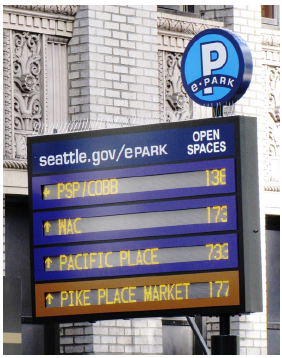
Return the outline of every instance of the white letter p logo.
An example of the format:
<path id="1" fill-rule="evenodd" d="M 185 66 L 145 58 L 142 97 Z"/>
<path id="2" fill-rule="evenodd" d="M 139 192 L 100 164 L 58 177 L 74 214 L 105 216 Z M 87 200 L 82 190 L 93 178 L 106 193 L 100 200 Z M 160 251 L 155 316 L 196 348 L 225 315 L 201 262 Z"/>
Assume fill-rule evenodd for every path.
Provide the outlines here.
<path id="1" fill-rule="evenodd" d="M 201 48 L 202 70 L 202 74 L 203 76 L 207 76 L 211 75 L 213 70 L 217 70 L 221 68 L 225 65 L 227 58 L 227 52 L 226 48 L 222 42 L 210 42 L 212 43 L 201 44 Z M 212 94 L 213 92 L 212 87 L 209 87 L 204 89 L 204 93 L 205 95 Z M 218 58 L 212 59 L 212 53 L 216 53 L 217 57 Z"/>

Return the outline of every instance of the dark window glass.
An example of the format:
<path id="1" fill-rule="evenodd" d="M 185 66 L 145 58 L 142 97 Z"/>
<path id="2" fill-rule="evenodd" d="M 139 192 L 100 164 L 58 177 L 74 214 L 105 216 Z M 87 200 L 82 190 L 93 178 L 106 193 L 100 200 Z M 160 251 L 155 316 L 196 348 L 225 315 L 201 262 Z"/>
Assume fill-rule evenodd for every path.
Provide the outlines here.
<path id="1" fill-rule="evenodd" d="M 189 12 L 194 13 L 194 5 L 183 5 L 183 11 L 185 12 Z"/>
<path id="2" fill-rule="evenodd" d="M 158 5 L 158 9 L 162 9 L 171 10 L 182 12 L 187 12 L 194 13 L 194 5 Z"/>
<path id="3" fill-rule="evenodd" d="M 265 18 L 275 19 L 274 18 L 274 5 L 261 5 L 261 16 Z"/>
<path id="4" fill-rule="evenodd" d="M 182 11 L 182 5 L 158 5 L 158 8 L 163 9 L 173 10 L 178 11 Z"/>
<path id="5" fill-rule="evenodd" d="M 280 19 L 279 21 L 279 16 L 280 6 L 274 5 L 261 5 L 261 11 L 262 23 L 264 27 L 268 27 L 276 29 L 279 25 Z"/>

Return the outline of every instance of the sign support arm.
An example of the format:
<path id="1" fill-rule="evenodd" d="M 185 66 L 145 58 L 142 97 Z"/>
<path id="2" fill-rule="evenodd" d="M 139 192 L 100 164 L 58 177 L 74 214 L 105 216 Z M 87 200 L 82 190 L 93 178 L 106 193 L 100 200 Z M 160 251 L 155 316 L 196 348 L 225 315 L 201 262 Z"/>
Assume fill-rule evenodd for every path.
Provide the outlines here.
<path id="1" fill-rule="evenodd" d="M 225 106 L 221 105 L 217 105 L 216 107 L 212 107 L 213 116 L 214 118 L 223 117 L 223 107 Z"/>
<path id="2" fill-rule="evenodd" d="M 206 344 L 196 323 L 195 322 L 194 318 L 187 316 L 187 320 L 201 347 L 205 355 L 209 355 L 211 354 L 209 349 Z"/>

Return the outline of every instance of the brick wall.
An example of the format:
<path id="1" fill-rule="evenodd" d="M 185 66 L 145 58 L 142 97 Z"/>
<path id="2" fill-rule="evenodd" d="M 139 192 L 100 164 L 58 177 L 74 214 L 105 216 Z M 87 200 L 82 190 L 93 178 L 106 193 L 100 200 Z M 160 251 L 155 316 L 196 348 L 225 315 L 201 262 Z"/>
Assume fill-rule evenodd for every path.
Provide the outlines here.
<path id="1" fill-rule="evenodd" d="M 60 354 L 78 354 L 93 353 L 93 347 L 95 340 L 93 329 L 93 325 L 91 323 L 84 322 L 80 323 L 72 323 L 60 324 Z"/>
<path id="2" fill-rule="evenodd" d="M 60 324 L 60 334 L 61 354 L 88 354 L 92 353 L 97 354 L 163 354 L 162 339 L 162 323 L 161 319 L 133 319 L 131 320 L 120 320 L 102 321 L 94 323 L 82 323 Z"/>
<path id="3" fill-rule="evenodd" d="M 267 343 L 266 320 L 266 314 L 256 313 L 254 314 L 237 316 L 231 317 L 231 335 L 236 335 L 240 337 L 240 355 L 267 355 Z M 215 335 L 219 335 L 219 317 L 207 317 L 207 344 L 210 349 L 211 347 L 211 336 Z"/>
<path id="4" fill-rule="evenodd" d="M 85 6 L 79 7 L 74 24 L 73 38 L 69 41 L 69 80 L 70 86 L 69 95 L 70 99 L 69 114 L 72 119 L 89 118 L 94 121 L 99 120 L 104 122 L 123 121 L 129 116 L 157 118 L 159 114 L 158 81 L 157 32 L 157 12 L 156 6 Z"/>
<path id="5" fill-rule="evenodd" d="M 200 6 L 196 6 L 196 11 L 201 13 L 204 19 L 208 20 L 212 20 L 223 21 L 226 27 L 228 27 L 228 25 L 233 23 L 233 5 L 198 5 Z"/>

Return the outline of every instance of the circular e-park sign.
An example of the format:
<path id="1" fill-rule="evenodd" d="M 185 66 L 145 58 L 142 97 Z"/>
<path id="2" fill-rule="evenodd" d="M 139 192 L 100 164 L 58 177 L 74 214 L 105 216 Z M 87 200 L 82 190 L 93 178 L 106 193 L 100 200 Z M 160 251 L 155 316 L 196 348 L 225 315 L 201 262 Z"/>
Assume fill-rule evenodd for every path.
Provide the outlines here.
<path id="1" fill-rule="evenodd" d="M 250 83 L 252 75 L 252 58 L 251 53 L 245 41 L 241 38 L 230 31 L 219 29 L 209 29 L 201 32 L 192 39 L 185 50 L 182 61 L 181 70 L 182 79 L 184 87 L 189 96 L 197 103 L 204 106 L 215 106 L 234 103 L 240 99 L 246 91 Z"/>

